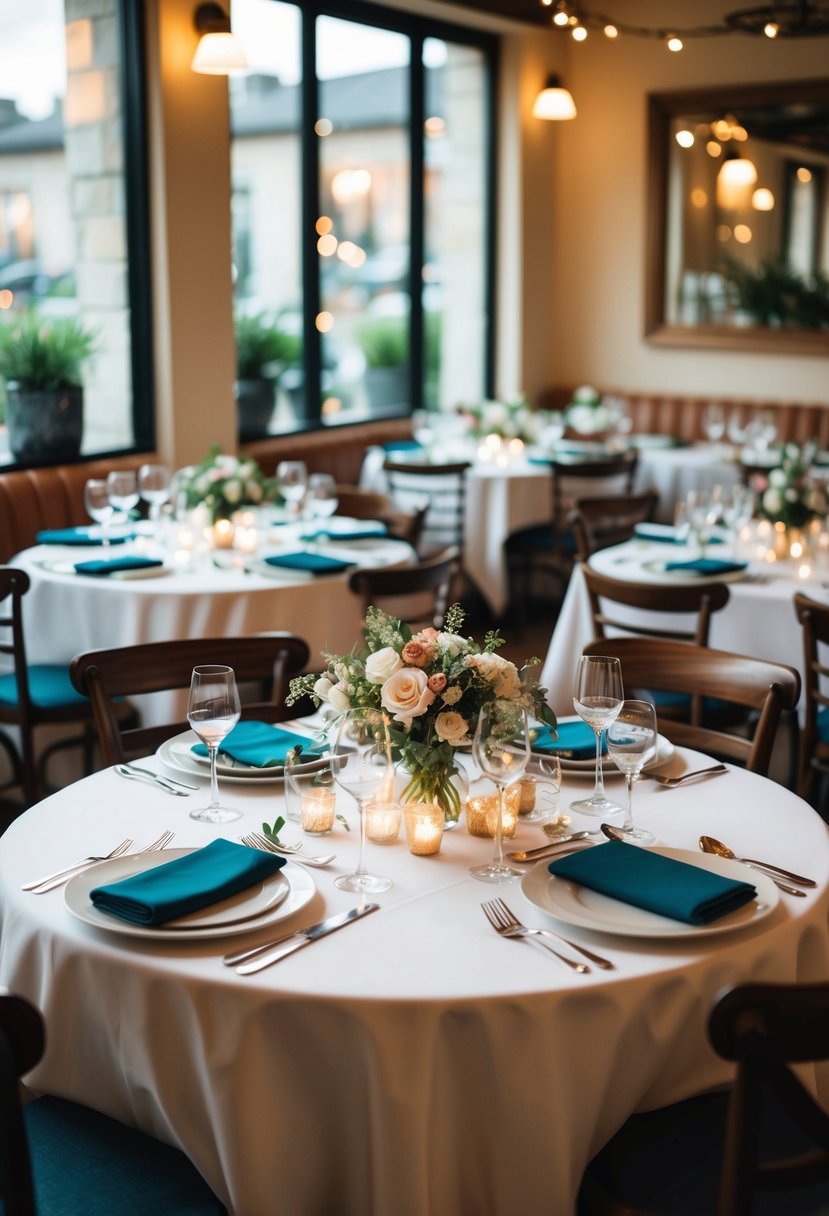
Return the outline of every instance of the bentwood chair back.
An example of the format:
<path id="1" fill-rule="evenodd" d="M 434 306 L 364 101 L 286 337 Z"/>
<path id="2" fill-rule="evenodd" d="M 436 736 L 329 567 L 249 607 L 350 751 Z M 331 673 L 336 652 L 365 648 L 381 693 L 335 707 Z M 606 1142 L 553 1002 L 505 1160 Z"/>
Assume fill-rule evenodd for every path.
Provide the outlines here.
<path id="1" fill-rule="evenodd" d="M 425 464 L 387 459 L 383 466 L 392 500 L 396 507 L 409 510 L 415 509 L 425 501 L 427 508 L 421 535 L 419 549 L 423 556 L 430 556 L 449 545 L 455 545 L 462 550 L 465 530 L 465 481 L 470 462 L 429 463 Z"/>
<path id="2" fill-rule="evenodd" d="M 0 569 L 0 656 L 4 656 L 3 665 L 11 668 L 0 676 L 0 724 L 18 729 L 19 750 L 10 735 L 0 730 L 0 745 L 6 753 L 11 769 L 10 776 L 0 784 L 0 791 L 20 784 L 27 805 L 31 805 L 47 792 L 45 774 L 48 759 L 58 750 L 79 745 L 84 747 L 86 768 L 90 768 L 92 739 L 92 708 L 87 698 L 76 690 L 71 683 L 68 664 L 27 664 L 23 625 L 23 598 L 30 586 L 29 576 L 22 570 L 6 567 Z M 61 739 L 49 745 L 37 759 L 34 738 L 36 726 L 83 722 L 87 728 L 82 735 Z"/>
<path id="3" fill-rule="evenodd" d="M 378 606 L 416 629 L 428 626 L 440 629 L 443 624 L 453 580 L 460 570 L 460 554 L 457 547 L 450 546 L 432 557 L 410 566 L 393 568 L 356 570 L 349 578 L 349 589 L 361 598 L 364 612 L 371 605 Z"/>
<path id="4" fill-rule="evenodd" d="M 829 1060 L 829 984 L 749 983 L 721 992 L 709 1017 L 708 1039 L 719 1056 L 736 1064 L 736 1075 L 731 1086 L 630 1118 L 587 1167 L 576 1208 L 579 1216 L 700 1216 L 774 1216 L 778 1213 L 812 1216 L 829 1211 L 829 1117 L 796 1074 L 793 1066 Z"/>
<path id="5" fill-rule="evenodd" d="M 428 504 L 426 499 L 412 504 L 411 509 L 405 510 L 394 505 L 387 494 L 345 484 L 337 484 L 338 513 L 343 516 L 367 520 L 378 520 L 386 525 L 389 536 L 407 541 L 416 551 L 421 540 Z"/>
<path id="6" fill-rule="evenodd" d="M 141 644 L 135 646 L 91 651 L 76 656 L 69 665 L 73 685 L 91 699 L 104 765 L 120 763 L 129 757 L 150 754 L 165 740 L 188 728 L 186 721 L 125 728 L 117 716 L 117 699 L 189 689 L 193 667 L 202 664 L 222 664 L 233 667 L 238 685 L 255 685 L 257 700 L 243 700 L 242 716 L 275 723 L 296 716 L 297 710 L 284 705 L 290 678 L 305 669 L 310 652 L 306 641 L 285 632 L 247 637 L 194 639 Z"/>
<path id="7" fill-rule="evenodd" d="M 811 802 L 814 793 L 816 778 L 826 779 L 829 773 L 829 679 L 829 606 L 819 603 L 800 593 L 794 595 L 795 610 L 802 629 L 804 696 L 805 700 L 800 736 L 797 787 L 798 795 Z"/>
<path id="8" fill-rule="evenodd" d="M 658 492 L 652 489 L 636 494 L 625 494 L 577 499 L 567 521 L 575 536 L 576 558 L 586 561 L 589 556 L 601 549 L 622 543 L 632 537 L 637 524 L 652 521 L 658 504 Z"/>
<path id="9" fill-rule="evenodd" d="M 767 775 L 781 714 L 795 709 L 800 693 L 800 674 L 786 665 L 673 640 L 631 637 L 595 640 L 584 647 L 584 653 L 616 656 L 620 660 L 625 688 L 685 693 L 692 698 L 715 699 L 753 712 L 745 721 L 746 735 L 668 717 L 660 719 L 660 731 L 672 742 L 713 755 L 717 758 L 741 764 L 750 771 Z"/>
<path id="10" fill-rule="evenodd" d="M 186 1213 L 190 1216 L 226 1216 L 226 1211 L 183 1152 L 94 1110 L 60 1098 L 45 1096 L 22 1104 L 18 1080 L 39 1062 L 45 1047 L 45 1029 L 40 1011 L 26 999 L 0 990 L 0 1204 L 5 1216 L 90 1216 L 96 1212 L 114 1216 L 155 1216 L 162 1213 Z"/>

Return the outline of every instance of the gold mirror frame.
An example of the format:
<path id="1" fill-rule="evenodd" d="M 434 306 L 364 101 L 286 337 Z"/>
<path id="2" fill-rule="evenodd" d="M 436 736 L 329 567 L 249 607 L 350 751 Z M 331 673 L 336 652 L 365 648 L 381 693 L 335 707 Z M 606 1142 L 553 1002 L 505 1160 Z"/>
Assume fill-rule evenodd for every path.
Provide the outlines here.
<path id="1" fill-rule="evenodd" d="M 699 347 L 817 355 L 829 355 L 829 330 L 758 325 L 676 324 L 668 321 L 666 301 L 667 291 L 669 218 L 669 175 L 673 121 L 680 117 L 710 112 L 712 118 L 726 114 L 743 113 L 753 107 L 766 109 L 770 104 L 818 104 L 829 107 L 829 78 L 809 81 L 739 87 L 723 87 L 648 95 L 648 172 L 645 307 L 645 337 L 648 342 L 660 346 Z"/>

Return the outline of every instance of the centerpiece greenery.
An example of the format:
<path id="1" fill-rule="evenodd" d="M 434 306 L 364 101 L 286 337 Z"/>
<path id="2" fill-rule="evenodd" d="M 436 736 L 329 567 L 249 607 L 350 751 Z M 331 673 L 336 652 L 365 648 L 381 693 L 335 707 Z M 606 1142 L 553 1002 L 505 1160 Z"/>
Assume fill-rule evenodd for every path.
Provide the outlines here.
<path id="1" fill-rule="evenodd" d="M 817 451 L 817 443 L 811 442 L 802 447 L 793 443 L 786 443 L 781 450 L 780 465 L 770 470 L 767 475 L 755 473 L 751 479 L 751 487 L 759 494 L 758 513 L 763 517 L 775 523 L 783 523 L 786 528 L 802 528 L 813 519 L 826 515 L 829 505 L 825 485 L 810 476 L 810 469 Z"/>
<path id="2" fill-rule="evenodd" d="M 457 820 L 461 808 L 459 793 L 452 783 L 458 749 L 470 746 L 482 707 L 494 703 L 525 709 L 528 715 L 555 728 L 556 718 L 546 701 L 546 691 L 530 677 L 539 660 L 531 659 L 520 669 L 496 652 L 505 643 L 495 630 L 487 633 L 482 646 L 460 633 L 465 615 L 457 603 L 448 610 L 443 630 L 427 628 L 414 634 L 406 624 L 374 607 L 368 608 L 364 625 L 364 645 L 343 656 L 324 653 L 326 672 L 321 676 L 310 674 L 292 679 L 287 705 L 310 695 L 318 706 L 326 704 L 337 716 L 352 708 L 384 708 L 389 716 L 393 758 L 404 766 L 408 775 L 403 800 L 438 803 L 448 821 Z"/>
<path id="3" fill-rule="evenodd" d="M 219 444 L 213 444 L 202 461 L 182 483 L 180 489 L 185 493 L 187 508 L 194 508 L 202 504 L 207 507 L 214 522 L 220 518 L 230 518 L 236 510 L 275 501 L 280 495 L 275 480 L 266 478 L 255 460 L 223 453 Z"/>

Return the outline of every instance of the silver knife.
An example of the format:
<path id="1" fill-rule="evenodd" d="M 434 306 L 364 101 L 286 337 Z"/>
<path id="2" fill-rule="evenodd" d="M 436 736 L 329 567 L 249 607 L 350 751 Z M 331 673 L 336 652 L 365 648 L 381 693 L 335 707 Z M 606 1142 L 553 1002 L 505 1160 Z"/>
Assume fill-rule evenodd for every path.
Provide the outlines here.
<path id="1" fill-rule="evenodd" d="M 380 905 L 375 903 L 369 903 L 351 909 L 344 913 L 335 915 L 275 943 L 269 943 L 252 952 L 244 952 L 240 955 L 228 955 L 223 960 L 226 966 L 236 966 L 237 974 L 244 975 L 252 974 L 267 967 L 313 942 L 378 909 Z"/>
<path id="2" fill-rule="evenodd" d="M 527 850 L 512 852 L 508 854 L 511 859 L 517 861 L 528 861 L 542 858 L 554 854 L 560 846 L 587 839 L 591 836 L 591 831 L 578 831 L 555 840 L 551 839 L 547 844 Z"/>

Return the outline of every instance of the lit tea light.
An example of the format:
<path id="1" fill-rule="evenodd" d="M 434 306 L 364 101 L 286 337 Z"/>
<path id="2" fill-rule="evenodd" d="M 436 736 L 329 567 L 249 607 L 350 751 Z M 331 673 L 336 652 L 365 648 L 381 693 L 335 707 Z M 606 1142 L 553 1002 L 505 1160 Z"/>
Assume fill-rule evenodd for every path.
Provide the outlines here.
<path id="1" fill-rule="evenodd" d="M 420 856 L 434 855 L 440 851 L 444 826 L 444 813 L 438 805 L 431 803 L 413 803 L 405 805 L 404 812 L 407 842 L 410 853 Z"/>
<path id="2" fill-rule="evenodd" d="M 220 518 L 215 521 L 210 531 L 210 542 L 213 548 L 218 549 L 227 549 L 233 547 L 234 539 L 234 526 L 231 520 Z"/>
<path id="3" fill-rule="evenodd" d="M 300 823 L 303 830 L 308 834 L 317 835 L 326 833 L 331 831 L 334 823 L 335 803 L 335 794 L 333 790 L 325 788 L 317 788 L 303 791 L 300 797 Z"/>
<path id="4" fill-rule="evenodd" d="M 364 810 L 366 837 L 376 843 L 390 843 L 396 841 L 398 837 L 402 816 L 402 808 L 394 802 L 387 802 L 373 801 Z"/>
<path id="5" fill-rule="evenodd" d="M 474 836 L 495 837 L 499 810 L 498 795 L 494 794 L 472 796 L 468 798 L 465 809 L 467 831 Z M 504 790 L 504 802 L 502 832 L 503 838 L 511 838 L 515 835 L 520 803 L 520 784 L 516 783 Z"/>
<path id="6" fill-rule="evenodd" d="M 524 814 L 530 812 L 535 808 L 536 794 L 536 779 L 531 776 L 521 778 L 517 784 L 519 795 L 519 814 Z"/>

